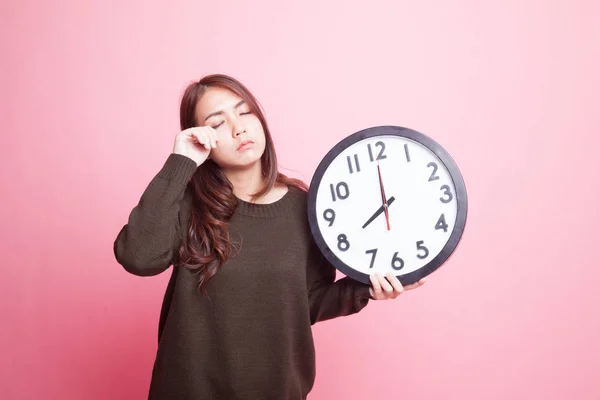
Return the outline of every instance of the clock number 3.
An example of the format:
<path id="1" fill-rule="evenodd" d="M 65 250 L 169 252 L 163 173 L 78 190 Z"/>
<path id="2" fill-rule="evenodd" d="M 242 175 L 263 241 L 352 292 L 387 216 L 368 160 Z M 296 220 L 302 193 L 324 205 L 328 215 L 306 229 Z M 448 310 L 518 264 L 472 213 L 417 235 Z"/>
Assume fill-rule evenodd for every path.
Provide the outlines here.
<path id="1" fill-rule="evenodd" d="M 444 185 L 439 189 L 444 191 L 444 196 L 440 198 L 440 201 L 443 203 L 448 203 L 452 201 L 453 197 L 452 193 L 449 186 L 448 185 Z"/>

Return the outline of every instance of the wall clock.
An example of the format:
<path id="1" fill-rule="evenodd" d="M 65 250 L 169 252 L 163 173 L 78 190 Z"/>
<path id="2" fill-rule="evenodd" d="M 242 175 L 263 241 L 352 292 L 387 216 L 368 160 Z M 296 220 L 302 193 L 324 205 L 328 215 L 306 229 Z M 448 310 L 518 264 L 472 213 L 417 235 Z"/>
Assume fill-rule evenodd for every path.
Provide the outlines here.
<path id="1" fill-rule="evenodd" d="M 354 279 L 370 285 L 369 276 L 376 272 L 393 272 L 404 286 L 410 284 L 432 273 L 447 261 L 456 248 L 464 232 L 467 215 L 467 196 L 465 184 L 459 168 L 445 149 L 431 138 L 415 130 L 394 126 L 379 126 L 362 130 L 347 137 L 334 146 L 321 161 L 311 181 L 308 196 L 308 217 L 311 233 L 324 256 L 334 267 Z"/>

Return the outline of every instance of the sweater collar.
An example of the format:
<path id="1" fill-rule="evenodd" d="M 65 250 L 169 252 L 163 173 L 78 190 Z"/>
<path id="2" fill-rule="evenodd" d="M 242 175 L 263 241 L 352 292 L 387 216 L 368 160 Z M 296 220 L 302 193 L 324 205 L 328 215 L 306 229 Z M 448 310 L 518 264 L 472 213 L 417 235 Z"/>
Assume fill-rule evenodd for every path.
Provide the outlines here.
<path id="1" fill-rule="evenodd" d="M 299 190 L 294 187 L 290 186 L 285 194 L 279 199 L 274 202 L 265 204 L 253 203 L 237 198 L 236 214 L 238 214 L 255 217 L 269 218 L 287 215 L 292 208 L 294 203 L 294 198 Z"/>

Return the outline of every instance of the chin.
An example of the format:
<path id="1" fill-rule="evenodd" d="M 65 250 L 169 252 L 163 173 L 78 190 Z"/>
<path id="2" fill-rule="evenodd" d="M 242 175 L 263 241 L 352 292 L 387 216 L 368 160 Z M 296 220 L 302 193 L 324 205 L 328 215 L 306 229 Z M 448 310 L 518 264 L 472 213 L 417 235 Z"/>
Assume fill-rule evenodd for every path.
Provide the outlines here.
<path id="1" fill-rule="evenodd" d="M 218 165 L 224 169 L 247 170 L 254 168 L 258 164 L 260 167 L 261 163 L 261 156 L 253 156 L 251 157 L 240 157 L 236 160 L 231 160 L 230 162 L 226 162 Z M 247 156 L 251 156 L 248 153 Z"/>

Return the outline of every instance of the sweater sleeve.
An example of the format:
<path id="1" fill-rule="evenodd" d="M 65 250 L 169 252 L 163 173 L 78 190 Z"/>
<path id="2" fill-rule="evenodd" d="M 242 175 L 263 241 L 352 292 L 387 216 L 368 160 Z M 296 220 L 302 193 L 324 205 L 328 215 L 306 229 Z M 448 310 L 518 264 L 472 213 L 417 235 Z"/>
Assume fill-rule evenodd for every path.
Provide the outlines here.
<path id="1" fill-rule="evenodd" d="M 357 313 L 363 309 L 368 303 L 370 299 L 369 285 L 363 283 L 355 280 L 349 277 L 345 277 L 335 281 L 336 275 L 336 269 L 328 262 L 324 256 L 320 255 L 316 263 L 312 263 L 308 266 L 309 276 L 309 302 L 311 323 L 314 324 L 317 322 Z"/>
<path id="2" fill-rule="evenodd" d="M 149 276 L 156 275 L 166 270 L 172 263 L 181 242 L 181 236 L 180 217 L 181 205 L 187 185 L 197 169 L 196 163 L 189 158 L 182 155 L 171 153 L 162 168 L 146 188 L 138 203 L 130 213 L 127 224 L 120 230 L 114 243 L 113 250 L 117 261 L 123 266 L 126 271 L 139 276 Z"/>

